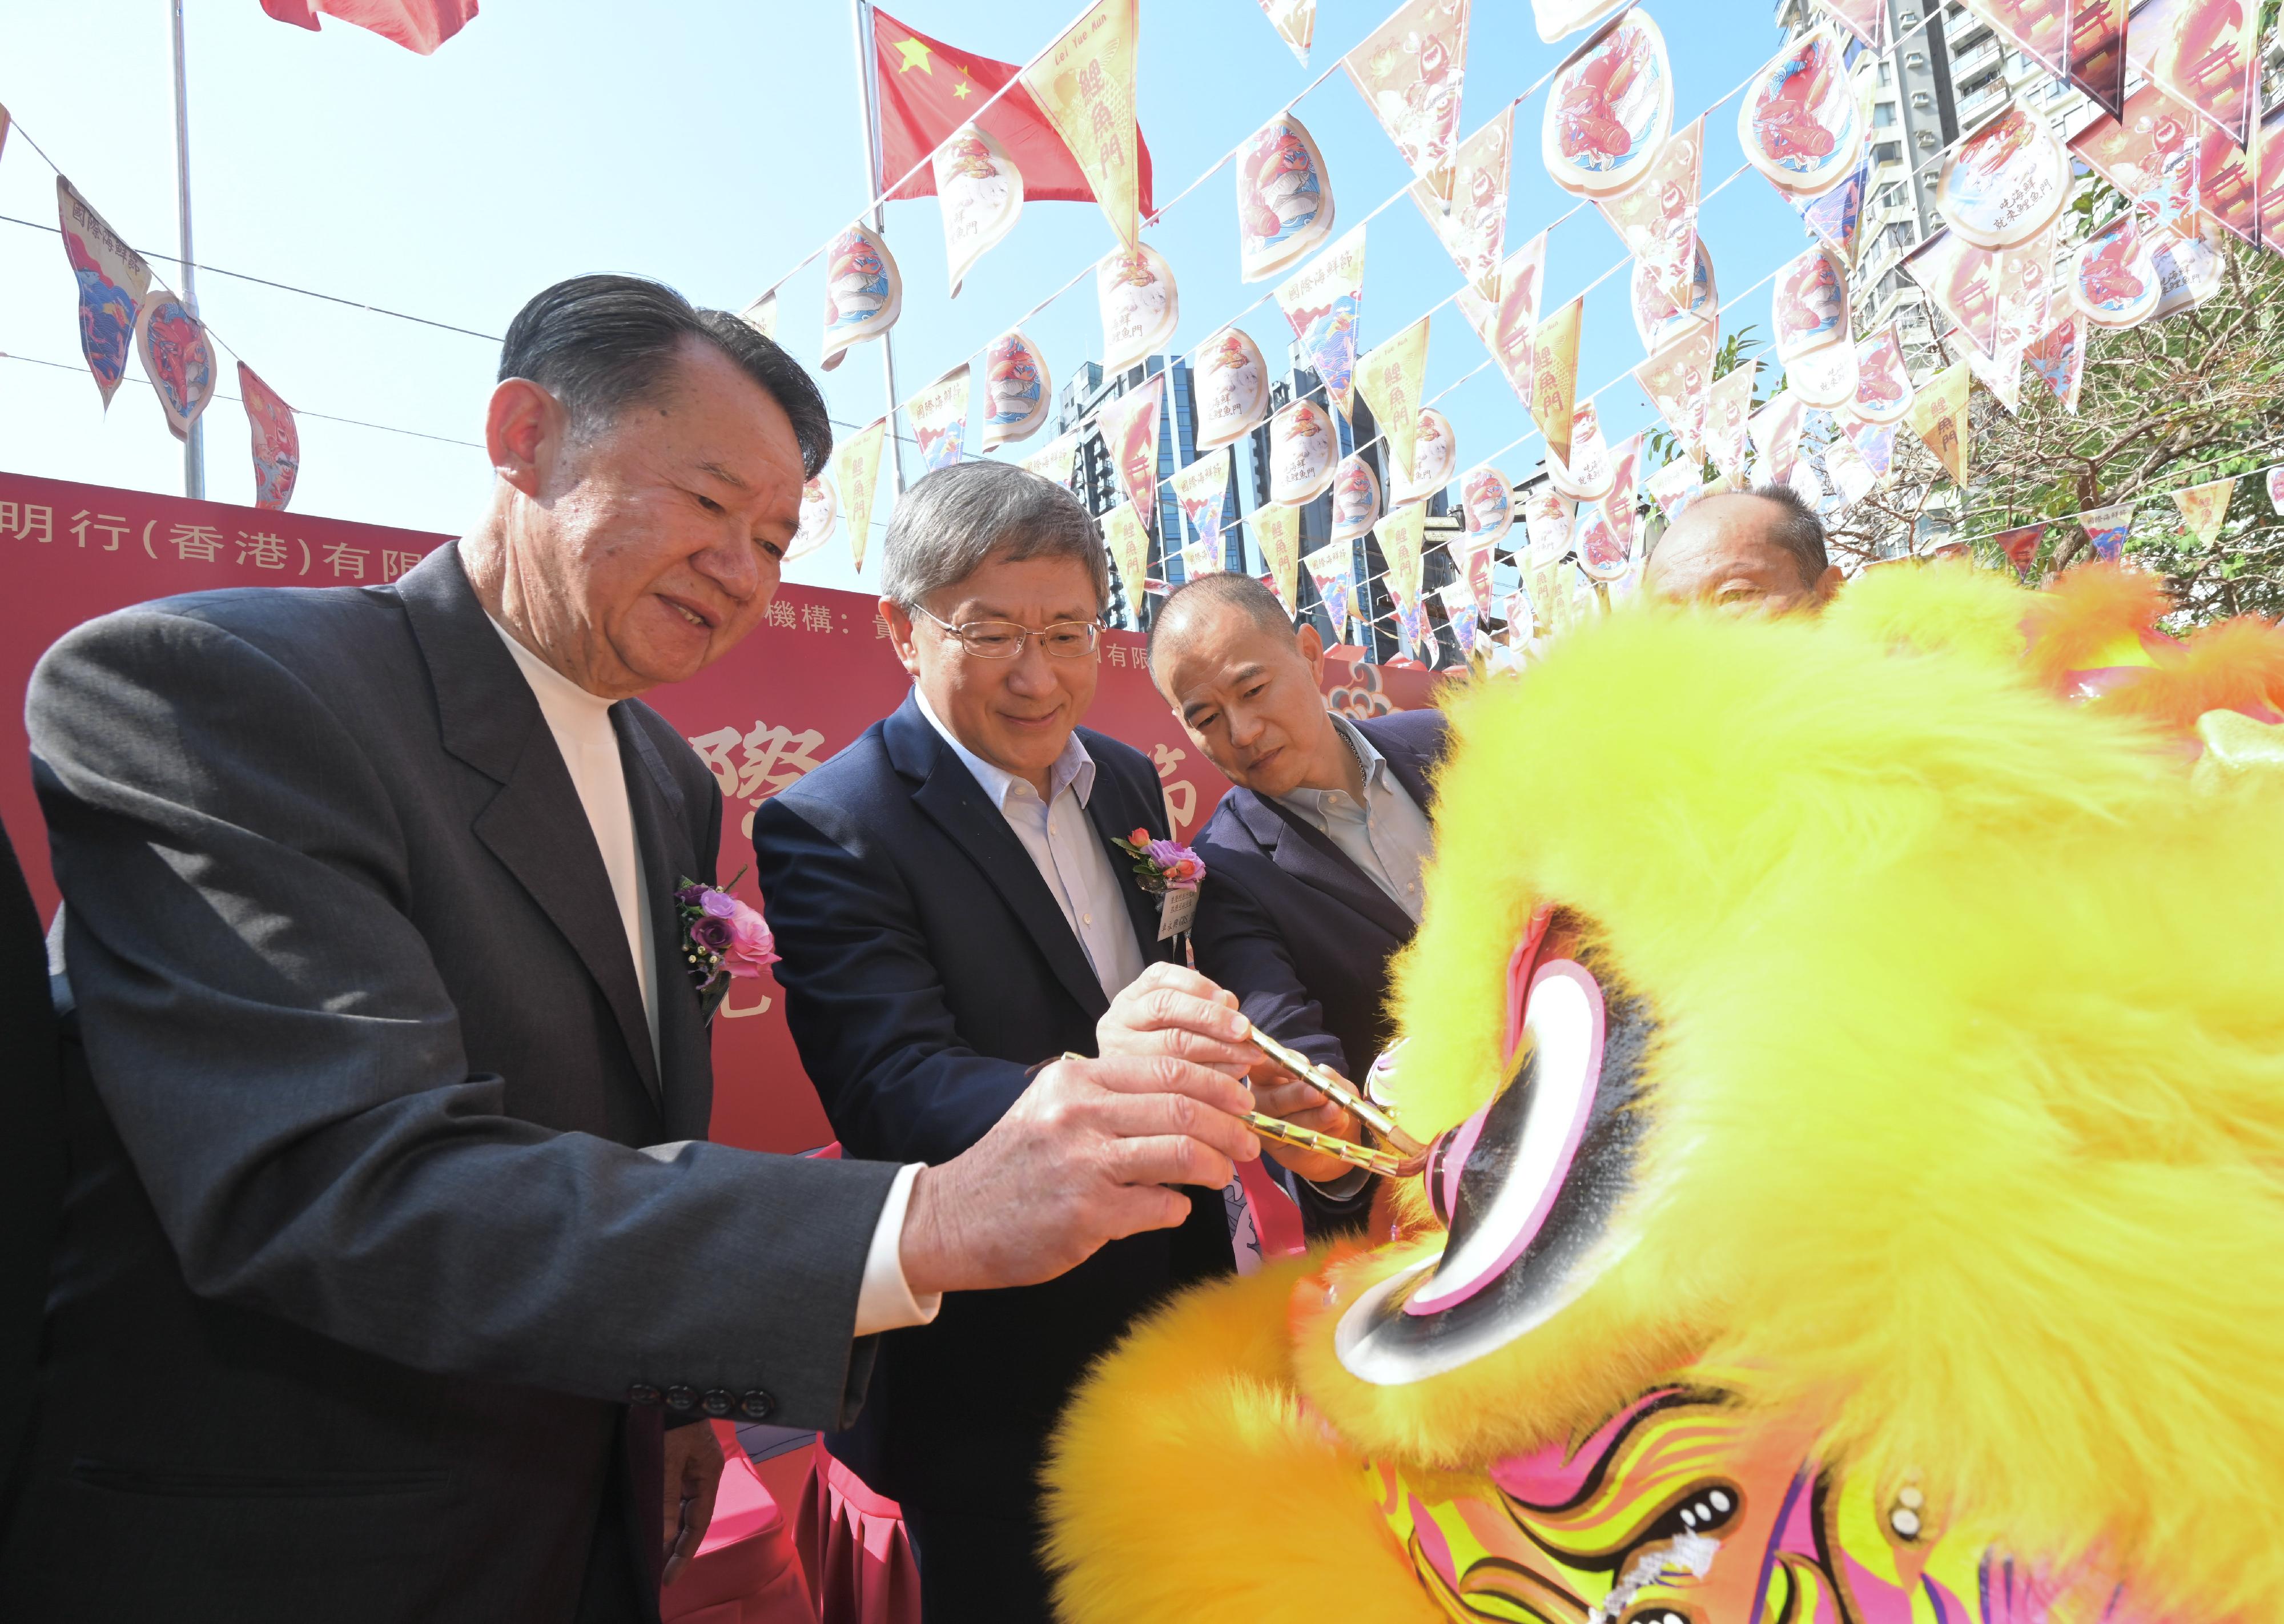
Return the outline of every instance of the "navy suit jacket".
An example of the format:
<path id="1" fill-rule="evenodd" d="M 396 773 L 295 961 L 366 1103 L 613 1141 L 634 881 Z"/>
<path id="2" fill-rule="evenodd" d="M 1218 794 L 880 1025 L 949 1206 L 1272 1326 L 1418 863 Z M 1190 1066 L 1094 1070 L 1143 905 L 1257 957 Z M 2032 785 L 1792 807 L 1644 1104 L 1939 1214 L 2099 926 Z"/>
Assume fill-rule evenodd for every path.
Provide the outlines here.
<path id="1" fill-rule="evenodd" d="M 1193 935 L 1199 971 L 1240 997 L 1245 1015 L 1279 1041 L 1357 1081 L 1391 1035 L 1385 1009 L 1388 961 L 1410 941 L 1415 928 L 1412 918 L 1322 832 L 1283 807 L 1238 786 L 1220 802 L 1197 847 L 1208 868 Z M 1445 719 L 1433 711 L 1396 712 L 1357 724 L 1423 812 L 1433 810 L 1428 774 L 1445 746 Z"/>
<path id="2" fill-rule="evenodd" d="M 802 1062 L 848 1155 L 942 1164 L 974 1144 L 1024 1091 L 1037 1066 L 1069 1050 L 1091 1055 L 1107 1000 L 1081 945 L 1005 816 L 911 699 L 850 746 L 760 808 L 755 821 L 757 878 L 782 961 L 774 968 Z M 1062 1278 L 1034 1287 L 950 1295 L 936 1322 L 884 1335 L 862 1417 L 831 1446 L 876 1489 L 940 1511 L 1026 1512 L 1046 1437 L 1072 1386 L 1141 1310 L 1172 1288 L 1232 1268 L 1225 1216 L 1218 1191 L 1196 1191 L 1185 1225 L 1113 1242 Z M 1098 767 L 1087 812 L 1105 844 L 1140 826 L 1162 838 L 1167 827 L 1157 776 L 1144 755 L 1105 736 L 1079 730 Z M 1146 962 L 1172 956 L 1157 938 L 1156 900 L 1127 885 L 1125 897 Z M 1124 877 L 1131 861 L 1113 849 L 1114 868 Z"/>

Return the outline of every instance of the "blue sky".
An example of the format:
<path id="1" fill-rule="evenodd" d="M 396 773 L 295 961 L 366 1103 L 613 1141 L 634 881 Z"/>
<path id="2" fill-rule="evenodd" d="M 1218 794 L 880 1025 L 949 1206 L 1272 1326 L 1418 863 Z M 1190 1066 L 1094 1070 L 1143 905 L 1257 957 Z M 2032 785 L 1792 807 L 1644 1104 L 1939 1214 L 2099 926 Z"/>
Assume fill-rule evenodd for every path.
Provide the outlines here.
<path id="1" fill-rule="evenodd" d="M 254 0 L 190 0 L 187 13 L 197 254 L 203 262 L 495 335 L 529 294 L 564 275 L 609 269 L 661 277 L 700 302 L 739 308 L 849 218 L 869 196 L 858 139 L 855 43 L 847 4 L 499 0 L 428 59 L 338 22 L 317 35 L 268 20 Z M 200 307 L 217 333 L 304 414 L 298 511 L 451 533 L 481 511 L 490 474 L 476 441 L 497 349 L 479 340 L 210 274 L 200 277 Z M 176 240 L 169 41 L 160 0 L 14 6 L 0 27 L 0 99 L 129 243 L 171 253 Z M 78 356 L 73 284 L 56 236 L 0 221 L 0 350 L 74 370 L 0 360 L 0 464 L 12 471 L 155 490 L 181 489 L 181 457 L 146 385 L 123 385 L 106 417 Z M 1320 0 L 1311 67 L 1300 66 L 1250 0 L 1142 0 L 1139 104 L 1162 203 L 1181 191 L 1388 15 L 1391 0 Z M 906 279 L 896 363 L 905 394 L 967 356 L 1110 246 L 1108 225 L 1090 204 L 1036 204 L 950 299 L 935 202 L 890 204 L 888 233 Z M 1180 284 L 1179 348 L 1193 347 L 1268 293 L 1238 281 L 1232 178 L 1224 167 L 1147 232 Z M 1757 0 L 1653 0 L 1675 69 L 1678 121 L 1729 92 L 1778 47 L 1771 6 Z M 1724 327 L 1768 324 L 1765 277 L 1806 240 L 1792 209 L 1750 172 L 1710 200 L 1702 226 L 1725 295 Z M 1366 347 L 1397 332 L 1455 289 L 1459 274 L 1408 200 L 1372 220 L 1361 324 Z M 1342 231 L 1403 187 L 1409 173 L 1351 85 L 1337 72 L 1295 108 L 1325 152 Z M 1523 0 L 1476 0 L 1461 128 L 1469 131 L 1549 72 L 1566 48 L 1540 43 Z M 1013 61 L 1029 58 L 1078 12 L 1081 0 L 900 0 L 895 16 L 949 43 Z M 1641 358 L 1621 271 L 1588 296 L 1581 388 L 1622 380 L 1600 398 L 1612 440 L 1654 420 L 1625 370 Z M 1506 381 L 1487 368 L 1443 397 L 1465 468 L 1529 429 Z M 1550 308 L 1623 262 L 1617 237 L 1589 207 L 1554 230 L 1546 287 Z M 1573 208 L 1536 160 L 1544 93 L 1519 110 L 1509 247 Z M 1059 383 L 1101 345 L 1091 277 L 1026 324 Z M 53 223 L 53 174 L 19 135 L 0 156 L 0 215 Z M 208 495 L 251 500 L 243 412 L 221 401 L 208 413 Z M 883 410 L 881 370 L 867 345 L 822 380 L 837 418 L 865 424 Z M 1434 395 L 1486 359 L 1467 324 L 1448 306 L 1433 319 L 1428 393 Z M 783 288 L 780 339 L 805 363 L 816 361 L 823 271 L 813 264 Z M 1739 166 L 1733 99 L 1709 121 L 1708 188 Z M 859 586 L 839 540 L 790 572 L 816 585 Z M 1239 318 L 1276 359 L 1288 335 L 1272 302 Z M 1495 459 L 1515 480 L 1537 466 L 1536 441 Z M 320 420 L 319 413 L 416 431 L 434 440 Z"/>

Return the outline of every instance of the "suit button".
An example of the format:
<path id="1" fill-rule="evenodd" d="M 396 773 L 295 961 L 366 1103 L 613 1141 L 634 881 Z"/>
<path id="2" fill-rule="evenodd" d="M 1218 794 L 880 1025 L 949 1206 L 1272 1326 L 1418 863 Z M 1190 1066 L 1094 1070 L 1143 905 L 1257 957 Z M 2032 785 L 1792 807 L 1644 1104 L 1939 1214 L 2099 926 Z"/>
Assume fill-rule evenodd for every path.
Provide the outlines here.
<path id="1" fill-rule="evenodd" d="M 653 1407 L 662 1402 L 662 1394 L 657 1386 L 643 1383 L 637 1383 L 630 1386 L 627 1394 L 628 1402 L 635 1405 Z"/>
<path id="2" fill-rule="evenodd" d="M 677 1385 L 666 1389 L 665 1399 L 667 1406 L 674 1410 L 685 1413 L 694 1409 L 700 1401 L 700 1395 L 694 1388 L 683 1385 Z"/>
<path id="3" fill-rule="evenodd" d="M 738 1406 L 740 1414 L 752 1422 L 765 1421 L 774 1411 L 775 1406 L 773 1397 L 763 1390 L 749 1390 L 740 1396 Z"/>
<path id="4" fill-rule="evenodd" d="M 708 1416 L 718 1417 L 728 1416 L 733 1405 L 732 1395 L 725 1390 L 715 1389 L 705 1392 L 702 1400 L 702 1408 Z"/>

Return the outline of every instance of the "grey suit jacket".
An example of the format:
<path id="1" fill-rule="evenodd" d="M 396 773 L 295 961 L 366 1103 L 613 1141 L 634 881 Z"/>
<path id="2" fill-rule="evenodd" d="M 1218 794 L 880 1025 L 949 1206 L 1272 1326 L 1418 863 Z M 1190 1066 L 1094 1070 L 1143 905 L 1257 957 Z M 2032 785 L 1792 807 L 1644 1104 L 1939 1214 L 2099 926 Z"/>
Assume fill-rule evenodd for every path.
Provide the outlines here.
<path id="1" fill-rule="evenodd" d="M 711 874 L 722 805 L 711 777 L 663 718 L 636 701 L 614 709 L 663 978 L 657 1058 L 602 861 L 551 732 L 448 545 L 390 588 L 218 591 L 137 607 L 77 629 L 40 662 L 27 706 L 35 773 L 67 910 L 64 947 L 83 1063 L 66 1065 L 71 1169 L 27 1479 L 0 1549 L 0 1616 L 96 1620 L 167 1616 L 188 1597 L 233 1620 L 574 1620 L 655 1612 L 658 1424 L 666 1408 L 825 1428 L 848 1424 L 860 1403 L 872 1345 L 850 1340 L 864 1253 L 895 1170 L 888 1165 L 774 1158 L 693 1142 L 661 1158 L 632 1147 L 703 1138 L 712 1102 L 707 1033 L 672 939 L 677 881 Z"/>

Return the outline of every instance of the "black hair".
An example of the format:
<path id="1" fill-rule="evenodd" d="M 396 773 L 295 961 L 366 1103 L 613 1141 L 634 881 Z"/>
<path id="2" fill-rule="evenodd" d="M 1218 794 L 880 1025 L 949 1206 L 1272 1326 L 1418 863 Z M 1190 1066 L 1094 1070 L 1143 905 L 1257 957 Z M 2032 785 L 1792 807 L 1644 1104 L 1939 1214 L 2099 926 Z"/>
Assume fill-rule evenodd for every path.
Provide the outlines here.
<path id="1" fill-rule="evenodd" d="M 1182 633 L 1198 613 L 1224 606 L 1238 608 L 1263 630 L 1291 636 L 1295 632 L 1293 619 L 1269 587 L 1248 573 L 1224 571 L 1197 576 L 1173 590 L 1152 619 L 1146 647 L 1146 660 L 1154 671 L 1154 656 L 1162 641 L 1169 641 Z"/>
<path id="2" fill-rule="evenodd" d="M 735 315 L 695 307 L 672 288 L 645 277 L 605 274 L 577 277 L 558 283 L 532 298 L 513 318 L 503 344 L 498 379 L 525 379 L 544 386 L 567 408 L 575 433 L 591 433 L 611 423 L 625 407 L 655 396 L 663 386 L 676 351 L 685 337 L 699 337 L 732 361 L 785 410 L 793 426 L 806 477 L 815 478 L 832 451 L 833 433 L 825 403 L 807 371 L 771 340 Z"/>

